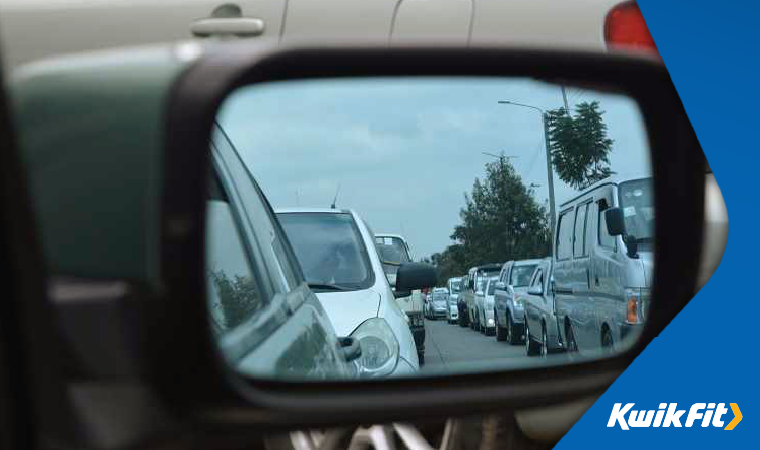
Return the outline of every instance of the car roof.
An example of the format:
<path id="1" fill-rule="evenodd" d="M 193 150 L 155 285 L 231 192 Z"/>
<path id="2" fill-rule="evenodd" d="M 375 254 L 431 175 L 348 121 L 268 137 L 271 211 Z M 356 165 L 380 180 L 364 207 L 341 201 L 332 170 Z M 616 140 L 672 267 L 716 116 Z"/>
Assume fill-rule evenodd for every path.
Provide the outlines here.
<path id="1" fill-rule="evenodd" d="M 276 214 L 301 213 L 321 213 L 344 214 L 353 214 L 353 211 L 349 209 L 336 209 L 330 208 L 308 207 L 289 207 L 287 208 L 276 208 L 275 211 Z"/>
<path id="2" fill-rule="evenodd" d="M 406 242 L 406 240 L 402 235 L 389 233 L 377 233 L 376 232 L 375 237 L 383 237 L 396 238 L 400 239 L 405 242 Z"/>
<path id="3" fill-rule="evenodd" d="M 514 262 L 514 266 L 532 265 L 540 263 L 546 260 L 546 258 L 541 258 L 543 259 L 539 259 L 519 260 Z"/>
<path id="4" fill-rule="evenodd" d="M 653 178 L 653 174 L 642 174 L 639 176 L 627 176 L 623 177 L 614 175 L 598 181 L 572 197 L 564 201 L 560 204 L 560 208 L 563 208 L 578 200 L 592 191 L 603 186 L 612 185 L 617 185 L 624 182 L 649 178 Z"/>

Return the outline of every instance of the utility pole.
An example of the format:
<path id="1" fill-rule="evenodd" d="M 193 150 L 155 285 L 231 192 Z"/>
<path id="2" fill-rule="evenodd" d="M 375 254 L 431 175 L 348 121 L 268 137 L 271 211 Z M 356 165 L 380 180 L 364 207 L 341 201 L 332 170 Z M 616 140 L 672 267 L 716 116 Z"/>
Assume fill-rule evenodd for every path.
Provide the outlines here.
<path id="1" fill-rule="evenodd" d="M 567 97 L 566 92 L 564 85 L 561 85 L 561 90 L 563 98 L 566 113 L 569 117 L 570 113 Z"/>
<path id="2" fill-rule="evenodd" d="M 550 203 L 551 228 L 552 236 L 555 236 L 556 230 L 555 198 L 554 191 L 552 162 L 549 137 L 549 130 L 547 114 L 544 111 L 542 114 L 545 138 L 546 155 L 548 179 L 548 184 Z M 563 92 L 564 94 L 564 87 Z"/>

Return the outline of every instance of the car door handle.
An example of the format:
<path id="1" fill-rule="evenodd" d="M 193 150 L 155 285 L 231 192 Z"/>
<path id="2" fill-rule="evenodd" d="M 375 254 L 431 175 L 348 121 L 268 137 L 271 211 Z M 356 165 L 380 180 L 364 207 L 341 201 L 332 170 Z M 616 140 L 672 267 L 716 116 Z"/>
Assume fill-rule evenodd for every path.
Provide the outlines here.
<path id="1" fill-rule="evenodd" d="M 206 37 L 214 35 L 221 35 L 245 37 L 249 37 L 261 35 L 264 31 L 264 22 L 261 18 L 247 17 L 234 17 L 222 18 L 211 17 L 193 21 L 190 26 L 190 30 L 195 37 Z"/>
<path id="2" fill-rule="evenodd" d="M 349 362 L 354 361 L 360 357 L 362 353 L 360 343 L 358 339 L 351 337 L 339 337 L 338 339 L 343 353 L 344 361 Z"/>

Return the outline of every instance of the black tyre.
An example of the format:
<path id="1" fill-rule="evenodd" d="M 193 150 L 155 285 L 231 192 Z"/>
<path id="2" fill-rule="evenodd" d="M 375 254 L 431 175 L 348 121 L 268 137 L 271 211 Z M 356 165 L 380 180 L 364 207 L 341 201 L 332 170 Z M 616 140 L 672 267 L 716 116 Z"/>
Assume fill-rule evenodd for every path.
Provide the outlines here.
<path id="1" fill-rule="evenodd" d="M 514 322 L 508 310 L 506 314 L 507 330 L 507 335 L 506 339 L 511 345 L 515 345 L 519 344 L 521 340 L 521 336 L 516 333 Z"/>
<path id="2" fill-rule="evenodd" d="M 541 336 L 542 338 L 541 342 L 540 355 L 543 358 L 549 357 L 548 356 L 549 351 L 548 346 L 549 346 L 548 341 L 548 336 L 547 332 L 546 325 L 545 323 L 542 323 L 542 332 Z"/>
<path id="3" fill-rule="evenodd" d="M 531 338 L 527 320 L 524 322 L 524 326 L 526 355 L 530 357 L 539 354 L 540 348 L 540 343 L 536 342 Z"/>
<path id="4" fill-rule="evenodd" d="M 496 311 L 494 311 L 495 325 L 495 332 L 497 341 L 505 341 L 507 338 L 506 328 L 500 327 L 497 318 Z"/>

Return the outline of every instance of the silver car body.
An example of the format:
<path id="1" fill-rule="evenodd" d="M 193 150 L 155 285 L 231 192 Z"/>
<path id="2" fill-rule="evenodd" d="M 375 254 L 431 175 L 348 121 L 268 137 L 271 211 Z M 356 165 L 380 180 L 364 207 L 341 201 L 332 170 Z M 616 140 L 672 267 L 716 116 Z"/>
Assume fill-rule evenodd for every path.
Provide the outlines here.
<path id="1" fill-rule="evenodd" d="M 517 294 L 524 293 L 527 291 L 528 284 L 534 268 L 542 260 L 536 259 L 529 260 L 509 261 L 505 263 L 500 271 L 494 297 L 494 313 L 496 324 L 499 328 L 507 329 L 512 326 L 514 335 L 519 337 L 524 333 L 522 328 L 524 315 L 523 305 L 519 301 Z M 525 283 L 518 280 L 523 278 L 523 271 L 528 266 L 529 274 Z"/>
<path id="2" fill-rule="evenodd" d="M 449 294 L 448 299 L 448 311 L 447 320 L 451 323 L 455 322 L 458 318 L 458 309 L 457 304 L 458 298 L 460 294 L 462 286 L 461 285 L 462 281 L 462 277 L 454 277 L 448 279 L 447 284 Z"/>
<path id="3" fill-rule="evenodd" d="M 597 350 L 602 346 L 602 338 L 608 332 L 614 346 L 643 322 L 650 297 L 653 271 L 653 239 L 654 209 L 650 201 L 652 194 L 651 177 L 620 179 L 609 178 L 599 182 L 560 206 L 554 248 L 554 276 L 557 313 L 560 320 L 563 341 L 580 351 Z M 610 236 L 607 230 L 604 209 L 610 207 L 622 207 L 627 227 L 650 231 L 638 235 L 649 239 L 638 244 L 638 254 L 633 258 L 627 255 L 627 248 L 622 236 Z M 629 307 L 634 307 L 635 320 L 629 320 Z"/>
<path id="4" fill-rule="evenodd" d="M 527 291 L 516 294 L 524 307 L 524 321 L 526 332 L 534 342 L 543 343 L 543 332 L 546 332 L 547 346 L 545 354 L 561 351 L 563 347 L 560 337 L 559 324 L 555 311 L 555 301 L 552 289 L 552 261 L 550 257 L 538 263 L 531 278 Z M 541 295 L 530 291 L 540 287 Z"/>
<path id="5" fill-rule="evenodd" d="M 374 284 L 367 289 L 344 292 L 317 292 L 316 294 L 339 336 L 348 336 L 364 322 L 375 317 L 384 319 L 392 330 L 399 345 L 399 361 L 393 375 L 413 374 L 419 370 L 419 362 L 415 343 L 405 314 L 395 301 L 392 289 L 384 273 L 382 265 L 374 244 L 374 235 L 366 223 L 355 210 L 320 208 L 288 208 L 275 210 L 277 215 L 293 213 L 319 213 L 348 214 L 352 216 L 361 236 L 374 274 Z"/>
<path id="6" fill-rule="evenodd" d="M 498 276 L 494 276 L 484 280 L 484 289 L 476 292 L 475 301 L 476 314 L 478 318 L 478 323 L 480 327 L 480 331 L 490 334 L 495 329 L 494 312 L 494 293 L 493 295 L 495 285 L 498 280 Z"/>

